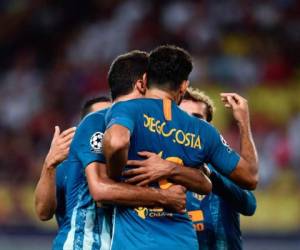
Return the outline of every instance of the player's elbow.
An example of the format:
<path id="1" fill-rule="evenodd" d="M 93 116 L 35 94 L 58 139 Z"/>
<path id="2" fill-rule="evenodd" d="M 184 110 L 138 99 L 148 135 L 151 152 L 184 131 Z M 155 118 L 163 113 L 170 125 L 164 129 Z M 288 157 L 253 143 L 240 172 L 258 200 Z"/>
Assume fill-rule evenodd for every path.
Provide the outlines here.
<path id="1" fill-rule="evenodd" d="M 258 184 L 259 178 L 258 172 L 258 168 L 257 164 L 248 164 L 250 163 L 244 161 L 243 164 L 240 165 L 231 173 L 230 178 L 233 180 L 241 187 L 248 190 L 255 190 Z"/>
<path id="2" fill-rule="evenodd" d="M 40 206 L 36 207 L 36 213 L 39 219 L 39 220 L 43 221 L 47 221 L 53 218 L 54 212 L 49 209 L 46 209 Z"/>
<path id="3" fill-rule="evenodd" d="M 243 189 L 244 188 L 248 190 L 255 190 L 257 188 L 258 182 L 258 175 L 256 175 L 250 176 L 252 175 L 248 176 L 244 179 L 243 185 Z"/>
<path id="4" fill-rule="evenodd" d="M 41 214 L 37 217 L 42 221 L 47 221 L 53 218 L 53 217 L 54 216 L 45 214 Z"/>
<path id="5" fill-rule="evenodd" d="M 97 185 L 97 187 L 93 188 L 90 189 L 90 193 L 94 201 L 102 203 L 105 203 L 110 200 L 111 197 L 112 199 L 111 191 L 109 185 L 109 184 L 99 182 Z"/>

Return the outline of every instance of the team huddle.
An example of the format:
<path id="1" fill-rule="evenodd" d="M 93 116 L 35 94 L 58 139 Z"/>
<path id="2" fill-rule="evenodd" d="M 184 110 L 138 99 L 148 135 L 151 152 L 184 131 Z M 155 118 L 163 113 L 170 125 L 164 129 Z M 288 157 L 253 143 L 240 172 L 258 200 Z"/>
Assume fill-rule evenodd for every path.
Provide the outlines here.
<path id="1" fill-rule="evenodd" d="M 86 103 L 82 111 L 82 120 L 77 128 L 71 128 L 60 133 L 60 128 L 56 127 L 51 146 L 44 163 L 40 179 L 35 190 L 35 205 L 37 214 L 41 220 L 50 220 L 55 214 L 58 224 L 58 232 L 53 243 L 53 250 L 154 250 L 243 249 L 238 214 L 253 215 L 256 208 L 256 199 L 250 190 L 255 189 L 258 181 L 258 159 L 251 132 L 247 100 L 235 93 L 220 93 L 225 107 L 231 109 L 240 131 L 240 149 L 238 153 L 231 149 L 219 132 L 210 124 L 214 115 L 214 108 L 212 100 L 202 92 L 189 86 L 189 76 L 193 67 L 191 57 L 188 52 L 178 47 L 166 45 L 157 47 L 150 52 L 134 51 L 118 56 L 111 64 L 108 74 L 108 82 L 111 94 L 111 100 L 106 97 L 95 98 Z"/>

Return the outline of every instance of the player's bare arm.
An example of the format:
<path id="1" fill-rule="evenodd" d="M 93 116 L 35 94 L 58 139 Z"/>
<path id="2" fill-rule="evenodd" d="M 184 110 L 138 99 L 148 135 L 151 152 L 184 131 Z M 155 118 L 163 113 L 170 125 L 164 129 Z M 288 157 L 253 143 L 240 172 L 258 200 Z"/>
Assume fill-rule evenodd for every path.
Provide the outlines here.
<path id="1" fill-rule="evenodd" d="M 128 156 L 128 152 L 130 144 L 130 131 L 126 127 L 119 125 L 114 125 L 107 129 L 104 135 L 103 143 L 104 151 L 103 149 L 104 154 L 107 164 L 107 171 L 109 178 L 116 179 L 121 176 L 123 167 L 127 164 Z"/>
<path id="2" fill-rule="evenodd" d="M 184 212 L 186 200 L 185 192 L 185 188 L 179 185 L 175 185 L 167 189 L 158 189 L 146 187 L 140 187 L 124 183 L 114 181 L 108 177 L 105 164 L 97 162 L 93 162 L 86 167 L 86 174 L 90 192 L 94 200 L 101 203 L 136 207 L 142 206 L 153 207 L 164 207 L 176 212 Z"/>
<path id="3" fill-rule="evenodd" d="M 258 182 L 258 158 L 256 148 L 253 139 L 251 131 L 248 104 L 246 99 L 235 93 L 221 93 L 221 98 L 225 106 L 232 109 L 233 115 L 238 125 L 240 132 L 240 153 L 241 157 L 235 170 L 231 173 L 230 178 L 242 187 L 253 191 L 256 187 Z"/>
<path id="4" fill-rule="evenodd" d="M 40 220 L 48 220 L 52 218 L 55 212 L 57 204 L 56 197 L 56 185 L 55 181 L 56 175 L 56 167 L 63 161 L 67 158 L 69 151 L 70 145 L 75 133 L 76 128 L 73 127 L 66 130 L 61 133 L 60 128 L 56 125 L 54 134 L 49 151 L 45 159 L 42 170 L 41 175 L 35 190 L 35 209 L 38 216 Z"/>
<path id="5" fill-rule="evenodd" d="M 144 160 L 131 160 L 127 162 L 127 164 L 136 168 L 126 171 L 123 175 L 131 178 L 127 179 L 126 182 L 136 184 L 139 186 L 143 186 L 147 185 L 152 182 L 158 181 L 163 179 L 167 179 L 172 182 L 186 187 L 189 190 L 201 194 L 208 194 L 212 189 L 212 185 L 209 179 L 201 170 L 193 168 L 186 167 L 173 162 L 162 159 L 159 155 L 149 152 L 140 152 L 139 155 L 148 159 Z"/>

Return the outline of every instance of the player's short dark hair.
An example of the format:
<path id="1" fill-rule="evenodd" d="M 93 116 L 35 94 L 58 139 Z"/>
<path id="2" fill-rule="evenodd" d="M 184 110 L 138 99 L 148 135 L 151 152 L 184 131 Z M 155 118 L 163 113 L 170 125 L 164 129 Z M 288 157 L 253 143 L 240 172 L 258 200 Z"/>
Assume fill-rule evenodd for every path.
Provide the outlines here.
<path id="1" fill-rule="evenodd" d="M 111 99 L 109 97 L 105 96 L 100 96 L 98 97 L 97 97 L 89 99 L 86 101 L 84 103 L 81 110 L 81 119 L 85 117 L 87 114 L 91 112 L 91 108 L 95 103 L 106 102 L 111 102 Z"/>
<path id="2" fill-rule="evenodd" d="M 167 90 L 177 90 L 183 81 L 188 79 L 188 77 L 193 67 L 192 63 L 192 59 L 189 53 L 183 49 L 172 45 L 164 45 L 156 48 L 150 52 L 147 73 L 148 87 L 155 86 L 160 87 L 167 88 Z"/>
<path id="3" fill-rule="evenodd" d="M 145 74 L 147 69 L 148 63 L 148 53 L 143 51 L 135 50 L 119 56 L 112 62 L 108 74 L 108 82 L 110 87 L 112 100 L 114 100 L 119 96 L 128 94 L 133 90 L 136 80 L 142 79 L 144 72 Z"/>

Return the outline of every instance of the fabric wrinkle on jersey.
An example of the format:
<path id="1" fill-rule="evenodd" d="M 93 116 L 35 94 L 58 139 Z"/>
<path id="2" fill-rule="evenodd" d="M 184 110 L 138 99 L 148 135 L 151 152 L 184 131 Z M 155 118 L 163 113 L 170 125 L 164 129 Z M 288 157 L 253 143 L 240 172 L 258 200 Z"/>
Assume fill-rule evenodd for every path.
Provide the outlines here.
<path id="1" fill-rule="evenodd" d="M 71 144 L 69 156 L 67 160 L 68 164 L 65 174 L 66 179 L 64 185 L 64 195 L 59 197 L 58 205 L 65 201 L 65 213 L 63 223 L 53 243 L 53 250 L 108 250 L 110 246 L 110 236 L 111 212 L 107 209 L 98 207 L 89 192 L 88 185 L 85 174 L 85 167 L 90 163 L 95 161 L 104 162 L 104 158 L 101 152 L 102 148 L 102 139 L 105 129 L 104 116 L 108 109 L 89 114 L 82 120 L 77 129 L 73 140 Z"/>
<path id="2" fill-rule="evenodd" d="M 141 160 L 136 152 L 145 151 L 149 151 L 159 154 L 162 158 L 196 168 L 211 158 L 217 163 L 225 174 L 230 174 L 235 167 L 239 159 L 237 154 L 222 143 L 219 133 L 209 124 L 191 116 L 182 110 L 172 101 L 170 107 L 171 114 L 166 114 L 164 109 L 167 105 L 160 99 L 154 99 L 144 98 L 121 102 L 114 104 L 106 116 L 107 127 L 117 124 L 128 128 L 131 132 L 130 147 L 128 157 L 131 160 Z M 145 250 L 160 249 L 175 250 L 190 249 L 198 249 L 197 237 L 187 213 L 183 214 L 177 214 L 161 208 L 156 208 L 152 209 L 143 207 L 134 209 L 115 206 L 113 222 L 112 250 L 126 249 L 131 250 L 140 249 Z M 161 182 L 152 184 L 149 186 L 164 188 L 171 184 Z M 130 166 L 126 166 L 124 170 L 130 169 Z"/>

